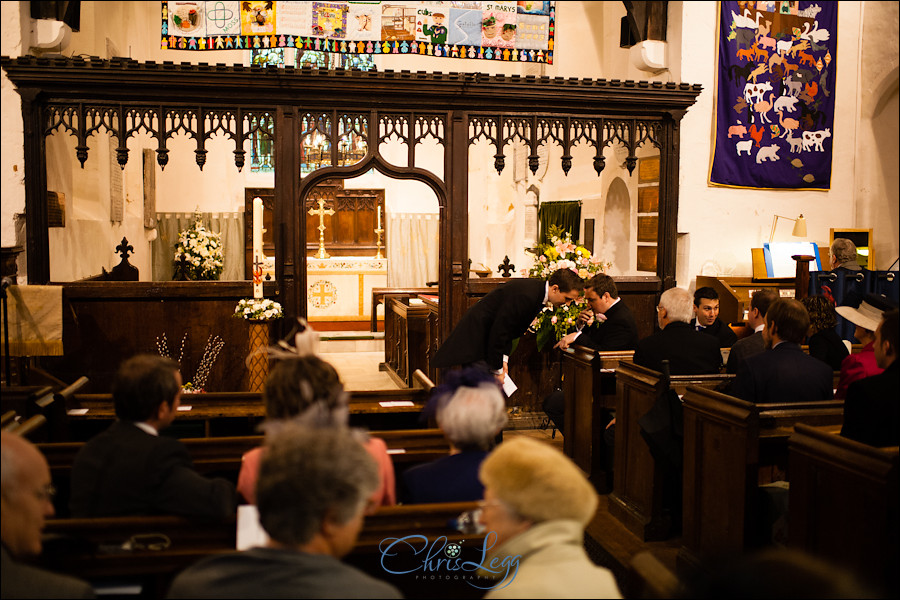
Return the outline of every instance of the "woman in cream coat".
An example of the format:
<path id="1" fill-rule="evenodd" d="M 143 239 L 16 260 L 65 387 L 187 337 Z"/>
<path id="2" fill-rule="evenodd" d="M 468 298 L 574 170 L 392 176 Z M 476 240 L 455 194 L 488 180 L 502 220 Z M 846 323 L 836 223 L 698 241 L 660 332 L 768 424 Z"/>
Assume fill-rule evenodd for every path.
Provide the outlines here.
<path id="1" fill-rule="evenodd" d="M 480 518 L 490 537 L 496 536 L 496 541 L 490 551 L 490 558 L 499 559 L 493 564 L 506 564 L 514 566 L 502 574 L 506 576 L 486 594 L 485 598 L 622 598 L 614 577 L 608 569 L 595 565 L 586 554 L 583 545 L 584 529 L 596 511 L 599 500 L 594 489 L 574 463 L 559 451 L 548 444 L 529 438 L 515 438 L 499 445 L 483 462 L 479 474 L 486 489 Z"/>

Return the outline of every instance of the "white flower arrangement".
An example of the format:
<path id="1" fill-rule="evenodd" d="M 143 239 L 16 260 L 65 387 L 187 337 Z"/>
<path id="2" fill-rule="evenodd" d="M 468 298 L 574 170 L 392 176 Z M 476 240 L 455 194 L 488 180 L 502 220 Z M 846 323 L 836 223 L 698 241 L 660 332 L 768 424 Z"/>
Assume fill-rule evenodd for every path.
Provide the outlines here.
<path id="1" fill-rule="evenodd" d="M 191 228 L 180 232 L 178 241 L 175 246 L 174 262 L 176 279 L 199 280 L 217 280 L 223 271 L 223 253 L 220 235 L 205 228 L 202 224 L 199 214 Z"/>
<path id="2" fill-rule="evenodd" d="M 234 316 L 249 320 L 254 320 L 265 321 L 277 319 L 283 317 L 283 309 L 279 302 L 264 298 L 246 298 L 239 301 L 234 312 Z"/>

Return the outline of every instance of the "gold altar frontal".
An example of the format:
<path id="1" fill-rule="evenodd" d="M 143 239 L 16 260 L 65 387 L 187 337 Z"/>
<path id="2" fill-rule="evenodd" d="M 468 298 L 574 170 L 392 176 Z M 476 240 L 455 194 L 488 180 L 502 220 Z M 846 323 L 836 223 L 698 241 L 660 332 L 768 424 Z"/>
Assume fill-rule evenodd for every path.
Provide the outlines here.
<path id="1" fill-rule="evenodd" d="M 373 287 L 385 287 L 387 283 L 387 260 L 367 257 L 338 256 L 325 259 L 307 257 L 307 313 L 309 321 L 369 321 L 371 313 L 371 295 Z"/>

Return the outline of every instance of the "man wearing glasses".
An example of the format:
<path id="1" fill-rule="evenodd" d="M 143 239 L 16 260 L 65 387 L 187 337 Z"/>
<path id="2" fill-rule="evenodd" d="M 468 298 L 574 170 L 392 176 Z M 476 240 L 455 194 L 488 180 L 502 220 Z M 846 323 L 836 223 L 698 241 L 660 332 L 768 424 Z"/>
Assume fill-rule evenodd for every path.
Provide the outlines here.
<path id="1" fill-rule="evenodd" d="M 95 594 L 91 586 L 84 581 L 50 572 L 20 563 L 15 560 L 39 555 L 42 550 L 41 534 L 46 518 L 54 515 L 53 497 L 54 493 L 47 461 L 34 445 L 17 435 L 3 431 L 2 436 L 2 458 L 2 483 L 0 487 L 0 512 L 0 529 L 2 533 L 2 577 L 0 581 L 0 598 L 94 598 Z"/>

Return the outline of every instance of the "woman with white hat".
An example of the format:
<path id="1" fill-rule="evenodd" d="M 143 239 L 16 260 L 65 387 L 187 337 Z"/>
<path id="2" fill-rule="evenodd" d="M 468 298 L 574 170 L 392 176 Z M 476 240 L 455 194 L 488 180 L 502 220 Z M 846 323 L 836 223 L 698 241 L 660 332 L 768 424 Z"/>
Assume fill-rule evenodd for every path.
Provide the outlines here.
<path id="1" fill-rule="evenodd" d="M 844 399 L 849 385 L 854 381 L 882 373 L 883 369 L 879 368 L 876 362 L 874 351 L 875 331 L 882 318 L 883 312 L 891 307 L 882 296 L 868 295 L 858 308 L 847 306 L 840 306 L 836 308 L 837 313 L 852 323 L 856 326 L 854 336 L 864 346 L 859 353 L 852 353 L 843 359 L 841 365 L 839 382 L 835 394 L 835 399 Z"/>

